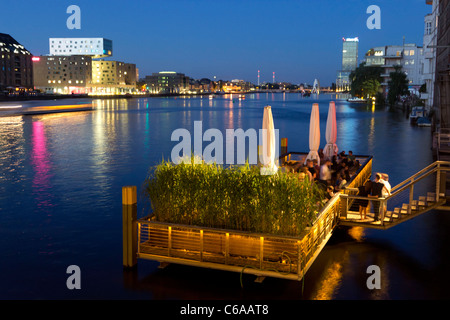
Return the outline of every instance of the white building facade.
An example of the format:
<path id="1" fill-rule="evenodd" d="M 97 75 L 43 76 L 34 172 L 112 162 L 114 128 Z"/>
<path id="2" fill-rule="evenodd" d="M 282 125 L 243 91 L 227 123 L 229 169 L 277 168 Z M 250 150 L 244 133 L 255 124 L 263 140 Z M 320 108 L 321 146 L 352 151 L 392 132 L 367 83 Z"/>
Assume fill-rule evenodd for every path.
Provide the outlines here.
<path id="1" fill-rule="evenodd" d="M 367 66 L 380 66 L 384 69 L 381 75 L 382 79 L 381 85 L 383 92 L 387 92 L 388 84 L 390 77 L 390 73 L 394 71 L 396 66 L 401 66 L 403 72 L 407 75 L 408 83 L 408 87 L 411 92 L 417 94 L 423 82 L 423 69 L 424 52 L 423 47 L 418 46 L 415 44 L 406 44 L 402 45 L 395 45 L 375 47 L 370 50 L 366 55 L 365 60 Z"/>
<path id="2" fill-rule="evenodd" d="M 65 56 L 72 55 L 77 55 L 92 56 L 92 58 L 98 58 L 103 57 L 112 56 L 112 41 L 104 38 L 49 38 L 49 49 L 50 55 L 61 55 Z"/>
<path id="3" fill-rule="evenodd" d="M 425 106 L 427 110 L 433 109 L 434 99 L 436 61 L 437 30 L 438 20 L 437 21 L 438 14 L 438 0 L 426 0 L 426 4 L 431 5 L 431 13 L 426 15 L 424 19 L 424 28 L 423 45 L 424 53 L 422 78 L 423 76 L 423 81 L 426 85 L 426 93 L 421 93 L 421 98 L 425 100 Z"/>

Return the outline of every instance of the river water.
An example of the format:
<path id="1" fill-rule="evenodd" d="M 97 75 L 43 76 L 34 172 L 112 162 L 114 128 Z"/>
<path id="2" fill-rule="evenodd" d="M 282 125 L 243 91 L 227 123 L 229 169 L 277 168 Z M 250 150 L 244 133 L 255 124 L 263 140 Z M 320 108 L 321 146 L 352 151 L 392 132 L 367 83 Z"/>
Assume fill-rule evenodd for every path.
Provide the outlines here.
<path id="1" fill-rule="evenodd" d="M 447 288 L 450 284 L 448 248 L 450 244 L 450 216 L 447 212 L 433 211 L 385 231 L 359 228 L 338 228 L 302 282 L 266 278 L 263 283 L 255 283 L 253 276 L 244 275 L 240 285 L 240 274 L 175 265 L 162 269 L 153 261 L 139 260 L 136 272 L 124 272 L 122 265 L 122 210 L 121 187 L 135 184 L 139 190 L 138 217 L 145 215 L 148 207 L 140 192 L 149 168 L 163 159 L 169 159 L 175 142 L 171 141 L 171 133 L 178 128 L 193 130 L 194 121 L 201 120 L 203 129 L 215 128 L 224 132 L 228 128 L 257 129 L 261 127 L 264 106 L 271 104 L 275 126 L 279 130 L 280 138 L 287 137 L 289 151 L 308 151 L 309 120 L 312 103 L 319 103 L 321 123 L 321 148 L 325 145 L 325 128 L 329 101 L 335 101 L 338 127 L 337 144 L 340 150 L 352 150 L 355 154 L 373 155 L 373 171 L 388 172 L 393 186 L 433 162 L 430 127 L 412 127 L 404 111 L 349 103 L 333 95 L 305 98 L 293 93 L 262 93 L 248 95 L 241 101 L 235 96 L 218 96 L 211 100 L 206 97 L 117 99 L 92 100 L 94 111 L 28 116 L 0 117 L 0 291 L 0 299 L 284 299 L 441 299 L 450 298 Z M 78 265 L 81 272 L 81 290 L 69 290 L 66 285 L 69 265 Z M 381 272 L 381 289 L 369 290 L 366 284 L 369 265 L 379 265 Z M 22 102 L 24 106 L 85 103 L 89 99 L 52 101 Z"/>

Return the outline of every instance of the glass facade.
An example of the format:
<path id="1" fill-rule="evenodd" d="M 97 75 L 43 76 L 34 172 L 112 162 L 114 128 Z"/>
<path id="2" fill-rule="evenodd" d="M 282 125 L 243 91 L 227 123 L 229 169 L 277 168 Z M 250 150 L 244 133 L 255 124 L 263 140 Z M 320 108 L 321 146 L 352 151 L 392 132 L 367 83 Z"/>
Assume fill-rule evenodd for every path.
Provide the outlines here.
<path id="1" fill-rule="evenodd" d="M 357 68 L 358 56 L 358 42 L 357 38 L 351 39 L 346 38 L 348 39 L 343 39 L 342 61 L 342 70 L 345 71 L 352 71 L 356 69 Z"/>
<path id="2" fill-rule="evenodd" d="M 336 90 L 339 92 L 346 91 L 350 90 L 350 81 L 349 76 L 351 72 L 357 68 L 358 60 L 358 46 L 359 38 L 343 38 L 342 61 L 342 69 L 337 72 L 336 86 Z"/>

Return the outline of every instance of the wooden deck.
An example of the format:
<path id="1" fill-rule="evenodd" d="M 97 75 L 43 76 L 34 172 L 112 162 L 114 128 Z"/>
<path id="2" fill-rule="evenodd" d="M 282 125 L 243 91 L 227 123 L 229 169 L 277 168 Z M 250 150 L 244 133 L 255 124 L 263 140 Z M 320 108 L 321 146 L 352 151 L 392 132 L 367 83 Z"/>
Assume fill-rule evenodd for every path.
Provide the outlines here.
<path id="1" fill-rule="evenodd" d="M 236 231 L 205 228 L 163 223 L 154 221 L 148 216 L 134 222 L 124 217 L 124 225 L 136 223 L 138 229 L 131 232 L 137 232 L 137 242 L 134 236 L 127 236 L 124 228 L 124 262 L 129 261 L 128 257 L 155 260 L 163 264 L 172 263 L 244 273 L 256 275 L 258 280 L 265 277 L 276 277 L 298 281 L 302 279 L 330 238 L 336 226 L 359 226 L 367 228 L 388 229 L 434 209 L 446 210 L 447 196 L 447 176 L 450 172 L 450 162 L 436 161 L 392 188 L 390 197 L 384 198 L 375 198 L 359 197 L 356 188 L 372 177 L 372 157 L 365 157 L 365 160 L 347 185 L 345 189 L 335 194 L 318 213 L 316 219 L 304 233 L 295 237 L 287 237 Z M 368 210 L 367 219 L 361 220 L 358 210 L 357 200 L 369 200 L 372 204 L 377 201 L 380 205 L 380 212 L 386 212 L 379 221 L 375 221 L 373 211 Z M 137 250 L 127 250 L 130 241 L 137 245 Z M 419 194 L 427 189 L 426 195 Z M 133 266 L 135 262 L 125 265 L 124 266 Z"/>

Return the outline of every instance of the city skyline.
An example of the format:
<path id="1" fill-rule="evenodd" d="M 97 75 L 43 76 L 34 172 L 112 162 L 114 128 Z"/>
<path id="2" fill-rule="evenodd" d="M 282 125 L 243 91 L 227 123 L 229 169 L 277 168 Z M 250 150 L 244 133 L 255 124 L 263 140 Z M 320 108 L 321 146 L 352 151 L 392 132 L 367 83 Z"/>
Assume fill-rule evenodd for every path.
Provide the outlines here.
<path id="1" fill-rule="evenodd" d="M 28 9 L 20 15 L 6 14 L 0 23 L 0 31 L 10 34 L 35 55 L 49 55 L 48 40 L 53 37 L 103 37 L 113 41 L 114 53 L 112 59 L 136 63 L 141 78 L 156 72 L 167 70 L 183 73 L 194 78 L 213 78 L 225 80 L 240 79 L 257 84 L 258 69 L 260 73 L 259 83 L 272 82 L 274 71 L 277 81 L 312 84 L 316 78 L 326 87 L 336 81 L 336 72 L 341 66 L 343 37 L 359 37 L 359 63 L 364 57 L 366 51 L 375 46 L 402 44 L 404 36 L 406 43 L 422 44 L 425 15 L 431 10 L 424 0 L 399 0 L 393 4 L 388 1 L 362 1 L 350 0 L 345 2 L 325 1 L 318 3 L 303 1 L 229 1 L 225 4 L 200 0 L 190 1 L 173 0 L 167 1 L 133 1 L 124 6 L 118 1 L 89 1 L 48 1 L 45 6 L 27 0 Z M 81 30 L 69 30 L 65 24 L 70 15 L 65 11 L 73 3 L 81 8 Z M 371 15 L 365 12 L 370 5 L 378 5 L 381 10 L 381 29 L 368 30 L 366 22 Z M 23 4 L 11 3 L 8 8 L 12 13 L 18 11 Z"/>

